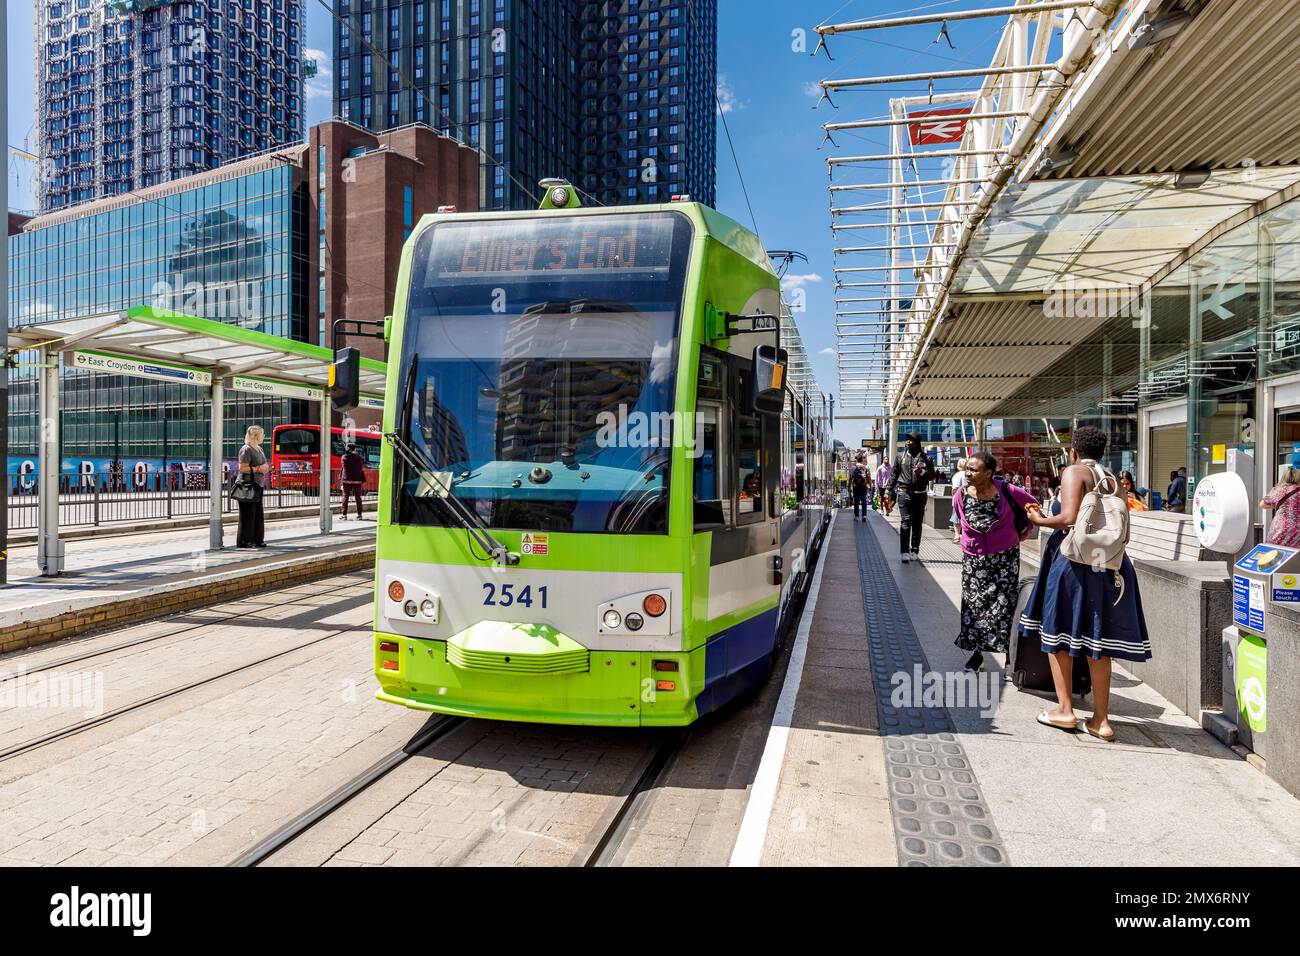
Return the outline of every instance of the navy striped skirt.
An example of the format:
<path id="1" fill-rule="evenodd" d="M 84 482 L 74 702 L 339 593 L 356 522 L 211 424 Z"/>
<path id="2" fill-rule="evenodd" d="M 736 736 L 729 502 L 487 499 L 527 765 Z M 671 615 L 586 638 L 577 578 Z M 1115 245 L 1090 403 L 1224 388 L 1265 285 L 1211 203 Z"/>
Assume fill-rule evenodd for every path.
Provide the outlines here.
<path id="1" fill-rule="evenodd" d="M 1072 657 L 1109 658 L 1144 662 L 1151 658 L 1151 648 L 1143 614 L 1136 576 L 1131 562 L 1126 555 L 1119 572 L 1098 571 L 1060 556 L 1059 550 L 1066 533 L 1058 530 L 1052 534 L 1043 547 L 1042 561 L 1032 594 L 1019 622 L 1022 639 L 1039 639 L 1043 653 L 1068 652 Z"/>

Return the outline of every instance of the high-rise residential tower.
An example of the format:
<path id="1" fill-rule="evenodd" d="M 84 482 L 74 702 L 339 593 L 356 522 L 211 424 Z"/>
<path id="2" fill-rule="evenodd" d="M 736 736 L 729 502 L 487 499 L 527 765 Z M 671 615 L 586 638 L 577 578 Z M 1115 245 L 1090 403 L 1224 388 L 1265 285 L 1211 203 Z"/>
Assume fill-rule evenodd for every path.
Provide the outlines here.
<path id="1" fill-rule="evenodd" d="M 682 192 L 711 205 L 715 190 L 716 0 L 336 0 L 334 101 L 336 116 L 375 131 L 424 122 L 481 151 L 481 207 L 485 208 L 529 208 L 537 205 L 536 182 L 545 176 L 565 177 L 604 204 L 664 201 Z"/>
<path id="2" fill-rule="evenodd" d="M 35 57 L 40 151 L 38 201 L 42 213 L 155 185 L 303 139 L 304 0 L 36 0 Z"/>

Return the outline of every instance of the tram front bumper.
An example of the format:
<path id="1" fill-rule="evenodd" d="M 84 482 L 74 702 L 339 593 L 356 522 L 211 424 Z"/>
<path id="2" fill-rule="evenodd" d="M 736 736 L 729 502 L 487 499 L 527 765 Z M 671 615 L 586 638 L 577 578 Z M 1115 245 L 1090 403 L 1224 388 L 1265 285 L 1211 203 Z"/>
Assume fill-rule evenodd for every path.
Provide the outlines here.
<path id="1" fill-rule="evenodd" d="M 375 632 L 375 672 L 381 687 L 376 698 L 415 709 L 465 716 L 538 723 L 638 726 L 680 726 L 695 721 L 697 713 L 691 682 L 690 653 L 591 651 L 549 626 L 483 621 L 442 642 Z M 675 661 L 677 671 L 656 672 L 653 661 Z"/>

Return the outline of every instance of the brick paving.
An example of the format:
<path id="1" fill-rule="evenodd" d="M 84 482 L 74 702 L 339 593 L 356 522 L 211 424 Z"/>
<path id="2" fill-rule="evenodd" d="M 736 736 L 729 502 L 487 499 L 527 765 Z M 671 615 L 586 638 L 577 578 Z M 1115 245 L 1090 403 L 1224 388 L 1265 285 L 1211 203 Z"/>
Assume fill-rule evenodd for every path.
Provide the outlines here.
<path id="1" fill-rule="evenodd" d="M 0 765 L 0 865 L 159 865 L 255 806 L 288 799 L 301 779 L 385 729 L 394 719 L 393 707 L 374 701 L 370 689 L 373 661 L 369 637 L 364 631 L 343 634 L 301 654 L 240 674 L 229 689 L 192 706 L 174 708 L 168 717 L 105 739 L 95 739 L 40 767 L 41 751 Z M 262 641 L 264 648 L 303 641 L 312 632 L 291 615 L 277 624 L 238 627 L 171 645 L 179 652 L 167 665 L 166 679 L 182 680 L 184 666 L 217 669 L 227 666 L 232 650 L 247 655 L 250 641 Z M 115 694 L 139 693 L 157 686 L 164 650 L 147 645 L 120 658 L 108 656 L 104 671 L 114 673 Z M 322 601 L 316 616 L 364 625 L 371 614 L 367 600 L 342 615 L 336 609 L 337 598 L 364 593 L 366 585 L 344 578 L 347 588 L 327 590 L 336 601 Z M 30 727 L 15 732 L 30 738 Z"/>

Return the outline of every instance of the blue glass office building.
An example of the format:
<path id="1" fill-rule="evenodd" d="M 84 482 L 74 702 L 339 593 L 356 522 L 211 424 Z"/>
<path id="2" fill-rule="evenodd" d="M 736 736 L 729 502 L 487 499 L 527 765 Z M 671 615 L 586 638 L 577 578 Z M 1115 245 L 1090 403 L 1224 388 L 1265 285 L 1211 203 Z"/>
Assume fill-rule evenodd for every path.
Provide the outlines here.
<path id="1" fill-rule="evenodd" d="M 306 340 L 306 284 L 309 273 L 306 174 L 300 163 L 282 154 L 246 160 L 184 181 L 41 216 L 9 239 L 9 313 L 14 326 L 47 319 L 94 315 L 151 303 L 287 337 Z M 64 369 L 62 391 L 64 454 L 92 457 L 206 458 L 208 445 L 206 397 L 187 386 Z M 32 368 L 11 371 L 9 454 L 32 455 L 37 451 L 37 379 Z M 289 400 L 241 394 L 226 407 L 227 453 L 235 451 L 247 425 L 300 420 L 309 412 Z"/>
<path id="2" fill-rule="evenodd" d="M 481 151 L 481 208 L 533 208 L 539 178 L 565 177 L 604 204 L 660 202 L 682 192 L 711 205 L 715 200 L 716 0 L 336 0 L 334 104 L 336 116 L 375 131 L 423 122 Z"/>
<path id="3" fill-rule="evenodd" d="M 39 143 L 38 202 L 42 213 L 159 184 L 303 139 L 303 0 L 36 0 L 35 49 Z"/>

